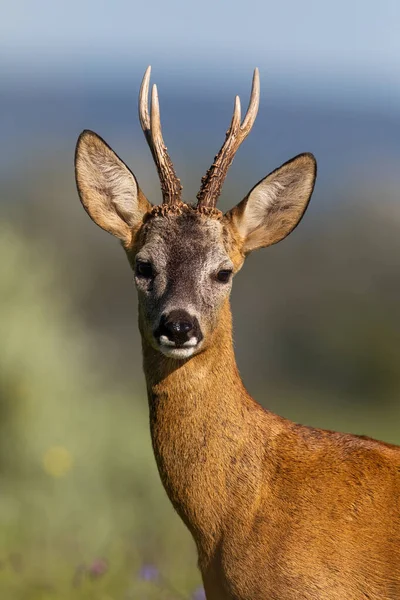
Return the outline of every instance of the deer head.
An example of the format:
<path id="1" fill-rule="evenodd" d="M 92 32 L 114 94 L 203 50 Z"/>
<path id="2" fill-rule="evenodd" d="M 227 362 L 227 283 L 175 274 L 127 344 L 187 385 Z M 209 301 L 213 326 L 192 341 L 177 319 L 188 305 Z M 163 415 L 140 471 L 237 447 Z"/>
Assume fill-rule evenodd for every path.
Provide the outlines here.
<path id="1" fill-rule="evenodd" d="M 139 103 L 140 121 L 159 174 L 163 198 L 162 204 L 154 206 L 144 196 L 133 173 L 101 138 L 93 132 L 85 130 L 79 137 L 75 158 L 77 186 L 82 204 L 94 222 L 121 241 L 134 271 L 139 298 L 139 320 L 142 336 L 151 347 L 165 355 L 177 359 L 186 359 L 208 347 L 219 334 L 222 307 L 227 304 L 233 278 L 251 251 L 274 244 L 285 238 L 299 223 L 309 203 L 316 177 L 316 161 L 308 152 L 295 157 L 259 181 L 239 204 L 224 215 L 216 207 L 223 182 L 237 150 L 253 126 L 259 106 L 259 73 L 255 69 L 249 106 L 245 118 L 241 120 L 240 99 L 236 97 L 233 116 L 224 144 L 202 181 L 196 205 L 182 202 L 180 182 L 176 175 L 162 137 L 157 87 L 153 85 L 150 114 L 148 107 L 150 66 L 145 73 L 140 92 Z"/>

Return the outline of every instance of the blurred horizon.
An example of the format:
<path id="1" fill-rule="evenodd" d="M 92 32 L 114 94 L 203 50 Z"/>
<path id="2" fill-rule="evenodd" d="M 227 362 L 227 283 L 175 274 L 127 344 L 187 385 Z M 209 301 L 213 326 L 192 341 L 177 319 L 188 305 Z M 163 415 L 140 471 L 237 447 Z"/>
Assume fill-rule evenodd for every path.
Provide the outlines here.
<path id="1" fill-rule="evenodd" d="M 265 94 L 297 91 L 300 97 L 320 96 L 326 100 L 354 99 L 358 94 L 359 108 L 376 103 L 398 111 L 400 95 L 400 40 L 398 33 L 400 6 L 397 0 L 382 0 L 378 11 L 375 2 L 356 0 L 325 3 L 309 0 L 300 4 L 292 0 L 282 4 L 257 0 L 244 8 L 238 1 L 216 3 L 206 0 L 199 5 L 178 0 L 167 3 L 155 2 L 150 13 L 147 5 L 118 0 L 113 3 L 71 0 L 68 4 L 58 5 L 46 0 L 40 0 L 34 4 L 23 0 L 17 4 L 9 3 L 0 24 L 0 74 L 6 86 L 46 87 L 46 81 L 53 87 L 88 83 L 106 85 L 136 82 L 149 63 L 153 65 L 155 79 L 161 83 L 168 80 L 180 86 L 223 88 L 227 80 L 249 78 L 255 66 L 260 68 Z"/>

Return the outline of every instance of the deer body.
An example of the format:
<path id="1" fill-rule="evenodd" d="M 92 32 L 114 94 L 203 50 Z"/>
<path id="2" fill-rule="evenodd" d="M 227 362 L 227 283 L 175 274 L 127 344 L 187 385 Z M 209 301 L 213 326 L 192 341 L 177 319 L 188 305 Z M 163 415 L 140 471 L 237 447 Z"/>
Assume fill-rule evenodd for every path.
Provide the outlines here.
<path id="1" fill-rule="evenodd" d="M 212 600 L 285 599 L 400 599 L 400 453 L 398 448 L 353 436 L 299 426 L 262 409 L 246 392 L 235 367 L 232 347 L 227 344 L 225 352 L 217 351 L 195 357 L 186 364 L 182 378 L 165 359 L 158 361 L 151 350 L 144 352 L 144 364 L 149 393 L 151 431 L 154 450 L 161 478 L 171 501 L 196 541 L 207 598 Z M 226 377 L 226 366 L 230 360 L 232 367 Z"/>
<path id="2" fill-rule="evenodd" d="M 300 426 L 263 409 L 245 390 L 237 369 L 233 349 L 229 294 L 233 275 L 239 271 L 249 251 L 280 241 L 299 223 L 310 198 L 315 178 L 315 161 L 311 155 L 300 155 L 258 183 L 240 204 L 223 216 L 214 206 L 233 154 L 252 126 L 258 104 L 258 77 L 256 72 L 249 109 L 241 125 L 238 99 L 227 139 L 202 184 L 197 208 L 180 202 L 180 187 L 161 136 L 157 91 L 153 88 L 151 118 L 147 106 L 149 70 L 141 86 L 140 119 L 159 171 L 164 200 L 163 205 L 154 208 L 143 195 L 134 176 L 106 144 L 92 132 L 84 132 L 78 143 L 76 159 L 77 182 L 82 204 L 95 222 L 120 239 L 133 268 L 139 295 L 139 321 L 149 402 L 152 442 L 160 476 L 171 502 L 189 529 L 197 545 L 200 567 L 208 600 L 364 599 L 369 600 L 400 599 L 400 448 L 365 438 Z"/>

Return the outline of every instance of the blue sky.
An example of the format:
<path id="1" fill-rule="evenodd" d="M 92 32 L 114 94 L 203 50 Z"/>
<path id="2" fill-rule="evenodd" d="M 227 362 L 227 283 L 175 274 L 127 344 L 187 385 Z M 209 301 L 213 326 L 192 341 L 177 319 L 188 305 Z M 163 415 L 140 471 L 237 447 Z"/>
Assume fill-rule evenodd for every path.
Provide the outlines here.
<path id="1" fill-rule="evenodd" d="M 346 86 L 364 86 L 384 97 L 386 93 L 400 99 L 400 0 L 337 0 L 330 2 L 323 0 L 289 0 L 285 2 L 222 0 L 140 2 L 121 0 L 70 0 L 64 3 L 53 0 L 20 0 L 14 3 L 9 0 L 2 7 L 0 22 L 0 74 L 29 79 L 39 76 L 70 77 L 83 70 L 95 76 L 103 72 L 119 77 L 136 66 L 141 73 L 148 62 L 156 67 L 168 65 L 169 73 L 191 72 L 191 76 L 199 82 L 205 73 L 212 79 L 233 71 L 248 73 L 257 65 L 273 79 L 300 81 L 302 86 L 327 86 L 334 94 L 337 83 Z"/>

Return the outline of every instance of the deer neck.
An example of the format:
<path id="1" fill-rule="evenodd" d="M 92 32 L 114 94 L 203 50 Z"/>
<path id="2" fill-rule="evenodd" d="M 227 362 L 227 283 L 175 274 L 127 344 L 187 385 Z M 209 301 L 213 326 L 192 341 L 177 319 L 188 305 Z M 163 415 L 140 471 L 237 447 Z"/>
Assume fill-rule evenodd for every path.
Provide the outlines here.
<path id="1" fill-rule="evenodd" d="M 178 361 L 166 358 L 143 341 L 144 365 L 149 399 L 152 442 L 158 467 L 163 484 L 174 506 L 194 536 L 196 541 L 206 553 L 212 553 L 212 547 L 222 535 L 227 516 L 228 507 L 232 507 L 232 499 L 239 484 L 240 472 L 244 465 L 243 460 L 251 463 L 250 478 L 254 475 L 255 459 L 252 455 L 253 450 L 257 454 L 255 437 L 261 433 L 259 412 L 267 419 L 267 414 L 251 398 L 246 391 L 237 370 L 232 341 L 232 323 L 229 302 L 223 307 L 223 315 L 212 342 L 203 352 L 185 361 Z M 251 502 L 251 498 L 247 497 L 245 502 Z M 256 418 L 259 424 L 254 428 Z"/>

